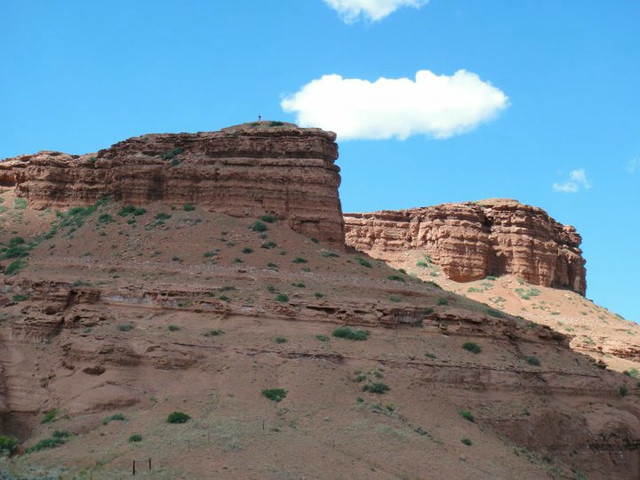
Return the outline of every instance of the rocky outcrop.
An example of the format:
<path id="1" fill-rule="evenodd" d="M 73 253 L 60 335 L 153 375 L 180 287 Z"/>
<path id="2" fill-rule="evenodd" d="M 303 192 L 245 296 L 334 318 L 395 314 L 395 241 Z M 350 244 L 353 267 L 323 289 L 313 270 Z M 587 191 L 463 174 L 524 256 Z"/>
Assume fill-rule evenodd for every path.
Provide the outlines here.
<path id="1" fill-rule="evenodd" d="M 463 282 L 481 279 L 489 275 L 515 274 L 532 284 L 569 289 L 584 295 L 586 290 L 586 270 L 580 248 L 581 238 L 574 227 L 559 224 L 540 208 L 521 204 L 515 200 L 495 199 L 485 201 L 443 205 L 405 210 L 345 214 L 345 227 L 347 244 L 378 259 L 388 261 L 398 253 L 413 250 L 429 255 L 432 261 L 441 267 L 444 273 L 453 280 Z"/>
<path id="2" fill-rule="evenodd" d="M 303 234 L 339 245 L 343 244 L 343 223 L 338 191 L 340 182 L 339 167 L 333 164 L 338 155 L 335 134 L 317 129 L 303 129 L 279 122 L 256 122 L 227 128 L 214 132 L 145 135 L 123 141 L 97 153 L 78 156 L 55 152 L 45 152 L 17 157 L 0 162 L 0 185 L 14 187 L 17 195 L 28 199 L 30 206 L 37 208 L 88 205 L 107 195 L 115 200 L 138 205 L 158 201 L 180 205 L 190 203 L 235 216 L 256 216 L 271 214 L 285 220 L 291 228 Z"/>

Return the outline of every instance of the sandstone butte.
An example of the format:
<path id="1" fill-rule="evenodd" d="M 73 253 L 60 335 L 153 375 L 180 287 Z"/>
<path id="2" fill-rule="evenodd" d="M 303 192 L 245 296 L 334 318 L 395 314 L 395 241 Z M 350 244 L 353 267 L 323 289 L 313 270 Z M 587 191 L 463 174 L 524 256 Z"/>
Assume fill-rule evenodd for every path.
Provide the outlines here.
<path id="1" fill-rule="evenodd" d="M 542 209 L 506 199 L 492 199 L 478 202 L 456 203 L 405 210 L 345 214 L 346 244 L 375 258 L 390 262 L 399 255 L 414 250 L 429 256 L 436 265 L 440 266 L 447 277 L 458 282 L 466 282 L 508 274 L 516 275 L 533 285 L 569 289 L 583 295 L 586 291 L 586 271 L 580 249 L 581 237 L 572 226 L 563 225 L 554 220 Z"/>
<path id="2" fill-rule="evenodd" d="M 317 129 L 301 129 L 292 124 L 256 122 L 212 132 L 145 135 L 123 141 L 96 153 L 79 156 L 55 152 L 44 152 L 12 158 L 0 163 L 0 185 L 15 188 L 16 194 L 27 199 L 33 208 L 64 207 L 90 204 L 105 196 L 124 203 L 143 204 L 158 201 L 181 204 L 192 203 L 234 216 L 275 215 L 297 232 L 341 246 L 344 238 L 342 214 L 337 189 L 340 183 L 339 169 L 334 162 L 338 155 L 335 134 Z"/>
<path id="3" fill-rule="evenodd" d="M 130 477 L 135 459 L 140 477 L 159 479 L 279 479 L 283 478 L 354 479 L 636 479 L 640 477 L 640 393 L 637 378 L 608 369 L 606 361 L 571 349 L 572 335 L 479 303 L 414 277 L 343 245 L 343 224 L 338 194 L 337 150 L 332 133 L 263 121 L 210 133 L 142 136 L 90 155 L 74 156 L 48 152 L 0 162 L 0 412 L 0 449 L 12 456 L 0 458 L 0 468 L 34 478 L 109 479 Z M 504 237 L 489 258 L 508 251 L 500 264 L 466 259 L 458 246 L 429 244 L 442 266 L 416 267 L 424 253 L 408 249 L 405 260 L 446 287 L 451 280 L 439 276 L 446 263 L 468 279 L 501 265 L 522 276 L 529 265 L 522 243 L 543 254 L 538 269 L 526 270 L 527 279 L 584 291 L 584 272 L 575 232 L 561 228 L 531 207 L 515 206 L 501 209 L 485 207 Z M 628 344 L 640 331 L 637 325 L 614 319 L 574 291 L 540 288 L 538 300 L 557 291 L 565 302 L 586 310 L 570 324 L 576 329 L 597 314 L 612 328 L 624 328 Z M 457 227 L 477 222 L 479 206 L 469 206 L 468 220 L 450 219 L 452 236 L 468 238 Z M 167 422 L 172 411 L 190 416 L 184 425 Z M 506 275 L 493 281 L 506 291 L 514 277 Z M 409 246 L 406 233 L 394 233 L 400 246 Z M 493 242 L 476 233 L 470 244 Z M 528 303 L 529 314 L 543 317 Z M 489 245 L 468 250 L 487 252 Z"/>

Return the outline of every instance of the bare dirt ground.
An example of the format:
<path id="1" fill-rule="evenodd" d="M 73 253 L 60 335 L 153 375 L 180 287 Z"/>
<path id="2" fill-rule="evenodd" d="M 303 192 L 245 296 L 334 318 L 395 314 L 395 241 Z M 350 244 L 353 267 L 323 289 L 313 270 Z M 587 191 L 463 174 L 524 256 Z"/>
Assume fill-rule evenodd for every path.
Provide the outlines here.
<path id="1" fill-rule="evenodd" d="M 159 479 L 445 479 L 636 478 L 640 467 L 632 442 L 640 433 L 638 389 L 631 377 L 597 368 L 591 359 L 566 347 L 562 337 L 527 320 L 513 318 L 419 280 L 362 255 L 332 249 L 293 232 L 277 220 L 229 217 L 193 206 L 154 204 L 133 210 L 109 201 L 93 210 L 33 211 L 5 190 L 0 215 L 0 240 L 6 249 L 12 244 L 28 246 L 27 256 L 2 260 L 0 343 L 0 409 L 3 431 L 20 439 L 18 453 L 1 461 L 0 468 L 31 475 L 45 473 L 65 479 L 117 479 L 131 476 L 132 462 L 137 459 L 137 477 Z M 445 282 L 432 266 L 427 278 L 506 311 L 559 321 L 599 342 L 598 323 L 579 322 L 602 313 L 611 326 L 615 319 L 573 293 L 546 291 L 525 301 L 516 294 L 517 279 L 486 280 L 485 292 L 461 292 L 473 286 Z M 336 328 L 347 324 L 367 338 L 356 341 L 332 336 Z M 184 412 L 191 418 L 181 425 L 166 422 L 171 412 Z M 66 440 L 55 448 L 28 449 L 57 436 Z M 17 272 L 6 272 L 17 261 Z"/>

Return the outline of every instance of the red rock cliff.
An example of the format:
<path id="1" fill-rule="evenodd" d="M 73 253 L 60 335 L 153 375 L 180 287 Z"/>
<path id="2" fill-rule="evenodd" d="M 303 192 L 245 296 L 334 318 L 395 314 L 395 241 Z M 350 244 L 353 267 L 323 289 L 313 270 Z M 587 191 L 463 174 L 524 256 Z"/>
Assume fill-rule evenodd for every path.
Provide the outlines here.
<path id="1" fill-rule="evenodd" d="M 386 260 L 399 251 L 418 250 L 430 256 L 450 279 L 463 282 L 480 279 L 490 275 L 513 274 L 520 276 L 530 283 L 550 287 L 567 288 L 584 295 L 586 290 L 586 271 L 580 249 L 581 237 L 573 227 L 559 224 L 540 208 L 521 204 L 514 200 L 499 199 L 456 204 L 448 204 L 407 210 L 344 214 L 347 244 L 376 258 Z"/>
<path id="2" fill-rule="evenodd" d="M 146 135 L 125 140 L 95 154 L 76 156 L 55 152 L 42 152 L 8 159 L 0 163 L 0 185 L 14 186 L 17 194 L 27 199 L 30 205 L 39 208 L 89 204 L 104 196 L 132 204 L 143 204 L 155 201 L 179 204 L 192 203 L 235 216 L 257 216 L 269 213 L 286 220 L 289 226 L 300 233 L 339 245 L 344 243 L 343 221 L 338 192 L 340 182 L 339 167 L 333 164 L 338 155 L 335 134 L 317 129 L 301 129 L 292 124 L 276 122 L 257 122 L 228 128 L 215 132 Z"/>

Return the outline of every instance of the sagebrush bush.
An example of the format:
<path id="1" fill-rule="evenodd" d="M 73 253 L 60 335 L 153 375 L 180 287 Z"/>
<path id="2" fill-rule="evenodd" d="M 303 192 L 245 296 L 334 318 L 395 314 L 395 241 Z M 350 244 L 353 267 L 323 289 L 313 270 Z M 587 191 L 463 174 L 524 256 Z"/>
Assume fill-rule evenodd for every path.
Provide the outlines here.
<path id="1" fill-rule="evenodd" d="M 335 329 L 332 333 L 333 337 L 347 339 L 354 341 L 362 341 L 366 340 L 369 336 L 369 331 L 365 330 L 355 330 L 347 326 L 343 326 Z"/>
<path id="2" fill-rule="evenodd" d="M 127 419 L 123 414 L 119 413 L 115 414 L 113 414 L 108 416 L 103 419 L 103 425 L 107 425 L 108 424 L 112 421 L 127 421 Z"/>
<path id="3" fill-rule="evenodd" d="M 18 442 L 15 438 L 3 435 L 0 435 L 0 455 L 11 455 L 17 450 Z"/>
<path id="4" fill-rule="evenodd" d="M 463 409 L 461 410 L 459 410 L 459 415 L 466 420 L 470 422 L 474 422 L 475 421 L 475 417 L 474 416 L 469 410 Z"/>
<path id="5" fill-rule="evenodd" d="M 369 383 L 365 385 L 362 389 L 362 391 L 367 392 L 378 394 L 383 394 L 390 390 L 389 386 L 381 382 L 375 382 L 373 383 Z"/>
<path id="6" fill-rule="evenodd" d="M 370 262 L 365 259 L 361 257 L 356 257 L 355 260 L 362 266 L 368 268 L 372 268 L 372 266 Z"/>
<path id="7" fill-rule="evenodd" d="M 475 354 L 479 354 L 482 350 L 480 346 L 473 342 L 465 342 L 462 346 L 462 348 L 470 352 Z"/>
<path id="8" fill-rule="evenodd" d="M 257 232 L 264 232 L 268 230 L 268 227 L 262 222 L 260 221 L 256 221 L 251 225 L 250 230 Z"/>
<path id="9" fill-rule="evenodd" d="M 280 388 L 275 388 L 273 389 L 266 389 L 262 391 L 262 395 L 271 400 L 277 403 L 281 401 L 286 397 L 287 393 L 286 389 Z"/>
<path id="10" fill-rule="evenodd" d="M 185 423 L 191 419 L 191 417 L 187 414 L 183 412 L 175 411 L 168 415 L 167 419 L 167 423 L 176 424 L 181 424 Z"/>

